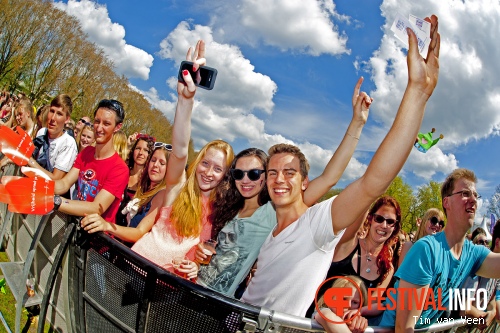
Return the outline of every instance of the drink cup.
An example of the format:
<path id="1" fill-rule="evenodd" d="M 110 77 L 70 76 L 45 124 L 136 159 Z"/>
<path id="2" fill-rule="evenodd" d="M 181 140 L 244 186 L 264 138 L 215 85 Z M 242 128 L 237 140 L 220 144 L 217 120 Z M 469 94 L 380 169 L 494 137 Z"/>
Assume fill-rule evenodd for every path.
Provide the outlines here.
<path id="1" fill-rule="evenodd" d="M 202 243 L 202 249 L 203 253 L 208 257 L 206 259 L 200 262 L 200 264 L 207 265 L 210 263 L 212 256 L 217 251 L 215 250 L 217 243 L 217 241 L 215 240 L 209 239 L 211 240 L 207 240 Z"/>
<path id="2" fill-rule="evenodd" d="M 27 293 L 28 297 L 33 297 L 35 294 L 35 279 L 33 278 L 28 278 L 26 281 L 26 285 Z"/>
<path id="3" fill-rule="evenodd" d="M 187 277 L 187 273 L 186 273 L 179 271 L 180 266 L 184 264 L 188 264 L 189 262 L 190 261 L 186 258 L 184 257 L 174 257 L 172 260 L 172 265 L 174 269 L 175 274 L 176 274 L 181 277 L 186 279 Z"/>

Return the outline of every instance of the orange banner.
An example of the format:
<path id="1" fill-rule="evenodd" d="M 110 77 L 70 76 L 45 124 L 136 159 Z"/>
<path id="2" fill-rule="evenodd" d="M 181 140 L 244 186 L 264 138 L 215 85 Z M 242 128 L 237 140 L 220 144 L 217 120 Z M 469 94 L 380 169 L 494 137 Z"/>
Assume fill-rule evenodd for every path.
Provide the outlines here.
<path id="1" fill-rule="evenodd" d="M 16 129 L 17 133 L 13 131 L 13 130 L 6 126 L 0 126 L 0 145 L 2 153 L 10 159 L 14 163 L 20 166 L 26 165 L 34 150 L 34 146 L 32 141 L 30 137 L 19 125 Z"/>

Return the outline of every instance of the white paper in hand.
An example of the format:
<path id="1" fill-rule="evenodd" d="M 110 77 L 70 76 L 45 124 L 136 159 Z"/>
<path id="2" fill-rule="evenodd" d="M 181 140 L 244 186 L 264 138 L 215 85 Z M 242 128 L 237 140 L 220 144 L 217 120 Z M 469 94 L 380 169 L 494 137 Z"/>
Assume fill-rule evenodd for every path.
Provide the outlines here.
<path id="1" fill-rule="evenodd" d="M 411 14 L 409 16 L 409 21 L 417 28 L 425 34 L 423 35 L 428 37 L 426 40 L 425 45 L 421 52 L 422 55 L 425 59 L 428 52 L 428 48 L 431 40 L 430 36 L 431 24 L 423 19 L 417 17 Z"/>
<path id="2" fill-rule="evenodd" d="M 430 43 L 430 37 L 429 39 L 430 30 L 430 23 L 428 28 L 422 24 L 423 31 L 420 27 L 416 26 L 409 20 L 405 18 L 399 13 L 392 25 L 391 29 L 394 33 L 397 38 L 408 48 L 408 37 L 407 33 L 406 28 L 411 28 L 417 36 L 419 52 L 423 58 L 426 58 L 427 54 L 428 47 Z M 416 20 L 424 21 L 415 17 Z M 429 32 L 426 32 L 427 29 Z M 427 23 L 429 22 L 423 21 Z"/>

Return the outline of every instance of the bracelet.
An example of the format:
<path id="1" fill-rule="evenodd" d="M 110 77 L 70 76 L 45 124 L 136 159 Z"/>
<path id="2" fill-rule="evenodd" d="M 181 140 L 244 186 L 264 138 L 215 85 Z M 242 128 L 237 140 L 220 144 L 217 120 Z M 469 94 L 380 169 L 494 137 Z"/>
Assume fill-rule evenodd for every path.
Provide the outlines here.
<path id="1" fill-rule="evenodd" d="M 357 140 L 359 140 L 359 137 L 356 137 L 352 135 L 347 132 L 346 133 L 347 135 Z"/>

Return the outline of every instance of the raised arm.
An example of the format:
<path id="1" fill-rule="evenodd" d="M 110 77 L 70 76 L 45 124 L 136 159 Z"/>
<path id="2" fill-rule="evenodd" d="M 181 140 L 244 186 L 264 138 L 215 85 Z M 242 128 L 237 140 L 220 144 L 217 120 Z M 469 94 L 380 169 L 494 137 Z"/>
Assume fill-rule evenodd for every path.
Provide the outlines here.
<path id="1" fill-rule="evenodd" d="M 178 184 L 184 181 L 184 174 L 188 156 L 188 150 L 191 131 L 191 118 L 194 102 L 194 96 L 196 91 L 196 87 L 188 71 L 183 71 L 183 76 L 185 83 L 179 82 L 177 87 L 178 99 L 173 127 L 172 142 L 172 149 L 167 166 L 166 179 L 166 192 L 164 206 L 170 206 L 177 196 L 178 192 Z M 194 63 L 193 69 L 198 69 L 200 65 L 205 65 L 205 44 L 203 40 L 199 40 L 194 51 L 190 47 L 187 53 L 187 60 Z"/>
<path id="2" fill-rule="evenodd" d="M 310 182 L 304 194 L 304 201 L 309 207 L 315 203 L 338 182 L 349 162 L 357 146 L 363 128 L 367 120 L 370 106 L 373 99 L 368 96 L 365 92 L 360 92 L 361 85 L 364 79 L 360 77 L 357 82 L 354 91 L 352 99 L 353 113 L 352 119 L 340 144 L 321 175 Z"/>
<path id="3" fill-rule="evenodd" d="M 438 31 L 438 19 L 434 16 L 425 19 L 431 22 L 431 40 L 426 61 L 421 57 L 418 51 L 416 35 L 408 29 L 409 41 L 409 49 L 407 59 L 409 79 L 406 90 L 392 126 L 373 157 L 364 175 L 346 188 L 332 204 L 332 212 L 333 230 L 337 232 L 353 223 L 358 216 L 379 196 L 383 194 L 402 168 L 412 148 L 422 121 L 427 101 L 432 94 L 437 83 L 439 71 L 439 57 L 440 39 Z M 346 211 L 345 207 L 350 207 Z"/>

